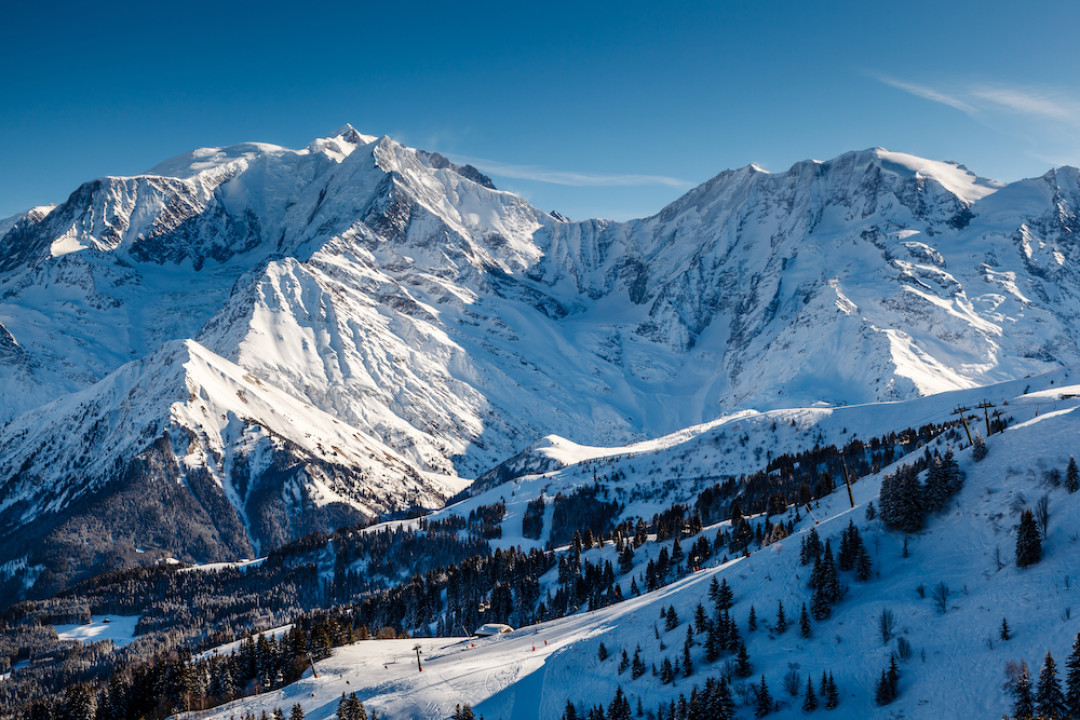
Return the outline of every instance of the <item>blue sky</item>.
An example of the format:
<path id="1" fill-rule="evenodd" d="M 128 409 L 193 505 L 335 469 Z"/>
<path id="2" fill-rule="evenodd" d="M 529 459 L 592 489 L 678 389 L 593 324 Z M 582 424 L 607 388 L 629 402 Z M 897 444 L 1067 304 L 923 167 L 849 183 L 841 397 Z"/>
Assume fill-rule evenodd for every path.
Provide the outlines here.
<path id="1" fill-rule="evenodd" d="M 360 130 L 472 162 L 543 209 L 556 209 L 573 218 L 646 216 L 723 169 L 754 163 L 777 172 L 804 158 L 827 159 L 847 150 L 876 146 L 965 163 L 978 174 L 1006 181 L 1040 174 L 1056 164 L 1080 164 L 1079 3 L 1073 2 L 770 2 L 548 2 L 284 3 L 223 1 L 211 3 L 4 3 L 0 27 L 0 217 L 66 198 L 80 183 L 101 175 L 135 174 L 190 148 L 257 140 L 297 148 L 349 121 Z"/>

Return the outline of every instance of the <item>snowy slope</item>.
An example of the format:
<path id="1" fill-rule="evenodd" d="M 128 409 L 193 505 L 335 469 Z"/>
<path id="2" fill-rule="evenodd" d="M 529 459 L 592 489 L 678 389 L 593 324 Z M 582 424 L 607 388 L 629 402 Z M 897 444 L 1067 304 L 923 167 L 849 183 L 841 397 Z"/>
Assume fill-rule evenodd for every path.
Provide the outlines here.
<path id="1" fill-rule="evenodd" d="M 13 562 L 14 580 L 29 585 L 36 579 L 35 568 L 49 567 L 55 555 L 74 554 L 80 561 L 69 572 L 99 566 L 103 556 L 119 553 L 135 563 L 154 559 L 157 554 L 140 558 L 145 547 L 197 561 L 239 556 L 272 547 L 309 532 L 369 521 L 388 512 L 419 506 L 437 507 L 463 484 L 456 478 L 422 474 L 383 443 L 272 386 L 190 340 L 168 343 L 144 359 L 127 365 L 91 387 L 24 414 L 0 429 L 0 443 L 14 450 L 4 457 L 1 473 L 9 478 L 0 497 L 3 561 Z M 40 546 L 15 540 L 29 537 L 42 540 Z"/>
<path id="2" fill-rule="evenodd" d="M 877 573 L 865 584 L 843 574 L 849 590 L 830 619 L 812 624 L 813 639 L 800 638 L 797 620 L 800 604 L 809 601 L 808 568 L 799 564 L 799 541 L 812 522 L 805 518 L 795 535 L 743 558 L 693 574 L 662 589 L 592 612 L 584 612 L 498 637 L 466 641 L 456 638 L 361 642 L 338 650 L 318 667 L 319 675 L 258 697 L 232 703 L 205 716 L 217 718 L 300 703 L 310 719 L 332 719 L 341 692 L 356 692 L 368 708 L 387 718 L 446 718 L 457 703 L 468 703 L 486 717 L 558 718 L 568 699 L 587 707 L 608 703 L 620 685 L 634 707 L 639 697 L 649 711 L 721 672 L 724 661 L 708 665 L 700 645 L 692 649 L 696 675 L 665 686 L 648 672 L 637 681 L 615 672 L 619 651 L 640 645 L 646 666 L 680 655 L 687 622 L 699 602 L 710 608 L 706 590 L 712 577 L 725 578 L 736 593 L 733 611 L 754 666 L 752 682 L 764 675 L 781 709 L 770 717 L 802 718 L 801 700 L 782 691 L 782 677 L 794 668 L 804 689 L 808 674 L 816 683 L 823 671 L 833 672 L 840 691 L 840 707 L 830 717 L 923 717 L 928 710 L 946 717 L 998 717 L 1012 707 L 1004 687 L 1006 662 L 1024 660 L 1035 669 L 1048 649 L 1062 664 L 1080 627 L 1080 619 L 1069 612 L 1074 602 L 1076 524 L 1080 521 L 1080 497 L 1044 481 L 1045 470 L 1063 470 L 1070 454 L 1080 454 L 1080 402 L 1061 396 L 1080 393 L 1080 386 L 1060 387 L 1026 396 L 1032 418 L 988 439 L 989 458 L 977 465 L 966 450 L 958 455 L 966 486 L 945 510 L 929 518 L 926 530 L 908 537 L 910 557 L 903 557 L 904 536 L 865 518 L 865 504 L 878 495 L 880 475 L 855 484 L 856 509 L 849 509 L 845 493 L 834 493 L 816 507 L 817 532 L 837 546 L 839 534 L 852 519 L 860 529 Z M 1012 564 L 1018 508 L 1029 506 L 1044 492 L 1050 496 L 1051 519 L 1042 562 L 1023 571 Z M 911 657 L 901 661 L 900 698 L 883 710 L 874 704 L 874 685 L 898 646 L 896 639 L 884 644 L 877 628 L 883 608 L 895 614 L 897 634 L 912 645 Z M 778 600 L 795 620 L 784 635 L 771 632 Z M 664 631 L 659 611 L 673 605 L 683 622 L 673 631 Z M 939 582 L 949 587 L 945 612 L 939 611 L 930 594 Z M 746 629 L 746 617 L 752 604 L 761 622 L 756 633 Z M 1014 638 L 1004 643 L 997 635 L 1003 617 L 1008 619 Z M 424 672 L 418 673 L 412 648 L 418 641 L 424 652 Z M 652 632 L 656 623 L 668 650 L 662 652 Z M 612 656 L 602 663 L 596 653 L 602 641 Z M 751 717 L 754 708 L 742 706 L 739 717 Z M 1046 413 L 1045 402 L 1057 402 L 1057 409 Z M 1034 406 L 1042 402 L 1044 411 L 1034 417 Z M 1005 563 L 1000 567 L 994 556 L 998 549 Z M 587 551 L 587 558 L 611 549 Z"/>

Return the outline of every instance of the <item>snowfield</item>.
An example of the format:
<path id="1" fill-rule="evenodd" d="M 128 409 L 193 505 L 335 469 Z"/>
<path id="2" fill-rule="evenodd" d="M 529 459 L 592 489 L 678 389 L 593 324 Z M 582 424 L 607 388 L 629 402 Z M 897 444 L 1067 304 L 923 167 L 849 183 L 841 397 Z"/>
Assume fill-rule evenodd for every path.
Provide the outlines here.
<path id="1" fill-rule="evenodd" d="M 62 624 L 53 626 L 61 640 L 77 640 L 85 643 L 102 641 L 107 640 L 119 647 L 126 645 L 133 641 L 136 627 L 141 616 L 127 616 L 112 615 L 92 617 L 90 624 Z"/>

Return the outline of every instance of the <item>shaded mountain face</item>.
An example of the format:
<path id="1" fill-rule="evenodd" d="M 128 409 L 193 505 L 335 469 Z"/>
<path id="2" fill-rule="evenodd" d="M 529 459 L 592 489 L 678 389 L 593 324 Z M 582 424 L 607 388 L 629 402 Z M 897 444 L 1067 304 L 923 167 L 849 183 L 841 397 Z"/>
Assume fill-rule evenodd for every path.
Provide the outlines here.
<path id="1" fill-rule="evenodd" d="M 0 573 L 11 595 L 51 590 L 92 568 L 121 566 L 164 554 L 202 561 L 262 551 L 307 532 L 442 503 L 475 477 L 552 432 L 580 443 L 615 445 L 674 431 L 742 407 L 769 408 L 903 399 L 1019 377 L 1078 360 L 1077 170 L 1067 167 L 1005 187 L 976 177 L 961 166 L 875 149 L 801 164 L 776 175 L 751 167 L 723 173 L 645 220 L 565 222 L 497 189 L 478 170 L 345 127 L 299 151 L 256 143 L 192 151 L 137 177 L 92 180 L 56 208 L 39 208 L 0 226 L 0 446 Z M 36 550 L 14 541 L 30 527 Z"/>

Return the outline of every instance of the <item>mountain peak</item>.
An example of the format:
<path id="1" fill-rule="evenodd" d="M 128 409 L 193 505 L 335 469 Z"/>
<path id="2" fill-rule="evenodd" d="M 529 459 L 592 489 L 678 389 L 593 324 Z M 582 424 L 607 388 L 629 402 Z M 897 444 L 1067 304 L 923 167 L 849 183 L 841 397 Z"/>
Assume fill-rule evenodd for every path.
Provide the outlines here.
<path id="1" fill-rule="evenodd" d="M 864 150 L 845 153 L 822 164 L 833 167 L 849 164 L 857 168 L 872 166 L 903 178 L 923 177 L 932 179 L 965 203 L 969 205 L 995 192 L 1003 186 L 1001 183 L 977 176 L 966 167 L 955 162 L 931 160 L 907 153 L 891 151 L 882 147 L 876 147 Z"/>
<path id="2" fill-rule="evenodd" d="M 340 139 L 355 146 L 362 144 L 368 144 L 378 139 L 376 136 L 366 135 L 359 132 L 349 123 L 345 123 L 327 137 L 329 139 Z"/>

